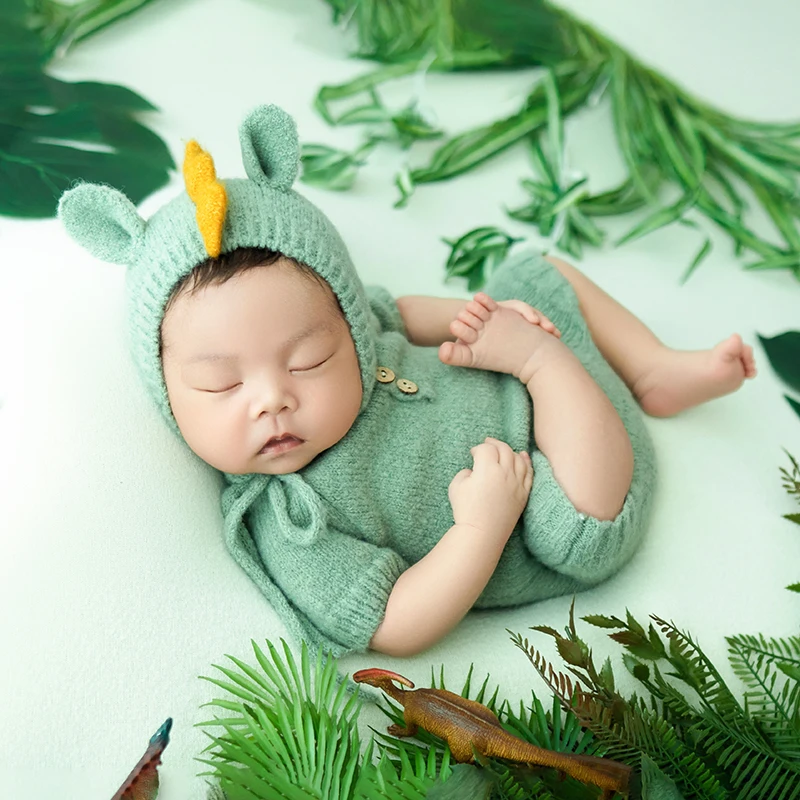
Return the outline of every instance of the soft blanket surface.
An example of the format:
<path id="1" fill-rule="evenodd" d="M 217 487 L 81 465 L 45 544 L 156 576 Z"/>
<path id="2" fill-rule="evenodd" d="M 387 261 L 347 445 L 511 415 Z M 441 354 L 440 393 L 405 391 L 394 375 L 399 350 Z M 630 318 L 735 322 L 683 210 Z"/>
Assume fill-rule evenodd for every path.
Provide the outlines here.
<path id="1" fill-rule="evenodd" d="M 197 675 L 214 676 L 226 653 L 254 662 L 249 639 L 277 641 L 285 633 L 275 615 L 223 546 L 216 474 L 179 445 L 140 389 L 124 345 L 123 269 L 90 260 L 53 221 L 0 220 L 0 648 L 2 658 L 0 714 L 13 744 L 0 752 L 2 796 L 78 800 L 110 797 L 142 754 L 150 737 L 167 717 L 175 719 L 163 764 L 160 800 L 199 800 L 205 796 L 204 766 L 194 760 L 208 741 L 195 725 L 212 711 L 199 707 L 220 692 Z M 726 660 L 726 634 L 796 635 L 799 597 L 783 587 L 800 579 L 800 531 L 780 516 L 798 509 L 781 487 L 778 466 L 789 466 L 782 447 L 800 457 L 800 421 L 782 397 L 784 390 L 757 346 L 759 376 L 736 394 L 669 420 L 648 419 L 661 469 L 652 523 L 642 547 L 617 577 L 577 597 L 576 614 L 657 614 L 692 632 L 735 689 L 741 688 Z M 53 71 L 65 79 L 114 81 L 134 88 L 162 110 L 148 118 L 180 160 L 186 139 L 194 137 L 213 154 L 220 176 L 241 175 L 237 126 L 245 111 L 262 102 L 277 102 L 297 118 L 302 140 L 355 149 L 360 139 L 354 128 L 330 129 L 311 109 L 319 85 L 349 80 L 372 66 L 346 57 L 349 40 L 330 25 L 328 4 L 317 1 L 196 0 L 191 3 L 154 4 L 76 47 Z M 588 0 L 571 0 L 568 5 L 703 98 L 742 116 L 765 120 L 797 117 L 797 97 L 799 6 L 770 0 L 749 11 L 718 0 L 705 3 L 612 2 L 596 9 Z M 445 237 L 456 238 L 477 225 L 497 225 L 540 246 L 535 230 L 507 219 L 502 209 L 523 204 L 519 180 L 531 170 L 522 146 L 457 181 L 422 186 L 403 212 L 391 208 L 397 193 L 391 181 L 403 158 L 389 149 L 376 151 L 352 192 L 337 194 L 299 186 L 339 226 L 365 282 L 384 285 L 393 293 L 468 297 L 463 283 L 444 284 Z M 683 288 L 677 282 L 701 242 L 696 232 L 676 226 L 622 248 L 589 253 L 579 267 L 646 322 L 667 344 L 688 349 L 707 348 L 736 330 L 750 342 L 800 327 L 800 284 L 786 272 L 745 273 L 734 260 L 730 243 L 711 228 L 715 251 Z M 474 613 L 433 650 L 405 661 L 372 654 L 352 656 L 341 664 L 345 671 L 383 665 L 425 685 L 443 663 L 450 688 L 459 689 L 471 663 L 512 699 L 549 695 L 526 659 L 511 643 L 505 628 L 521 632 L 552 656 L 549 640 L 526 629 L 543 623 L 561 630 L 568 620 L 569 596 L 510 611 Z M 419 86 L 449 132 L 512 113 L 522 102 L 535 73 L 523 71 L 510 74 L 438 75 L 401 82 L 385 91 L 386 102 L 400 107 Z M 603 190 L 621 177 L 607 108 L 601 108 L 567 124 L 568 157 Z M 619 681 L 632 691 L 616 645 L 599 630 L 579 622 L 599 664 L 610 654 Z M 179 189 L 177 173 L 171 185 L 142 205 L 146 217 Z M 365 711 L 363 730 L 386 725 L 375 708 Z M 613 224 L 612 240 L 634 223 L 628 219 Z M 206 58 L 200 43 L 213 40 L 217 56 Z"/>

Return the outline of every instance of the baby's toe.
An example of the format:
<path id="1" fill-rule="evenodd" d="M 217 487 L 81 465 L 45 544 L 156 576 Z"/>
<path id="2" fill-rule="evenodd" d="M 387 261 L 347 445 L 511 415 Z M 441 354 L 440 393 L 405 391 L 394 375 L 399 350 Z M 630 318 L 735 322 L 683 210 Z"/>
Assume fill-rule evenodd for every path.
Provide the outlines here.
<path id="1" fill-rule="evenodd" d="M 482 305 L 487 308 L 489 312 L 496 310 L 498 306 L 497 302 L 484 292 L 479 292 L 474 295 L 474 300 Z"/>
<path id="2" fill-rule="evenodd" d="M 468 307 L 460 310 L 456 318 L 466 325 L 477 330 L 483 329 L 483 320 L 478 316 L 470 311 Z"/>
<path id="3" fill-rule="evenodd" d="M 468 303 L 465 309 L 484 322 L 488 321 L 492 312 L 484 305 L 474 300 Z"/>
<path id="4" fill-rule="evenodd" d="M 449 327 L 452 334 L 458 338 L 469 344 L 471 344 L 477 341 L 478 333 L 475 328 L 465 323 L 461 320 L 460 317 L 452 322 Z"/>
<path id="5" fill-rule="evenodd" d="M 453 366 L 460 366 L 464 367 L 471 366 L 472 362 L 472 353 L 469 347 L 465 344 L 458 342 L 445 342 L 440 346 L 438 355 L 441 361 L 445 364 Z"/>

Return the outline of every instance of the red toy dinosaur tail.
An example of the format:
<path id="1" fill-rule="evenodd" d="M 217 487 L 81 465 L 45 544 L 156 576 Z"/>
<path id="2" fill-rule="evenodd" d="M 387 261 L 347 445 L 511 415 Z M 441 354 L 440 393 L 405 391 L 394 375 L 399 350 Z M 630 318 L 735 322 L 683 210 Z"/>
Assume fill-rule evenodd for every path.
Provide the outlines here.
<path id="1" fill-rule="evenodd" d="M 172 724 L 172 718 L 168 718 L 151 738 L 148 747 L 143 756 L 111 800 L 153 800 L 157 797 L 159 782 L 157 768 L 161 762 L 161 756 L 169 741 L 169 734 Z"/>

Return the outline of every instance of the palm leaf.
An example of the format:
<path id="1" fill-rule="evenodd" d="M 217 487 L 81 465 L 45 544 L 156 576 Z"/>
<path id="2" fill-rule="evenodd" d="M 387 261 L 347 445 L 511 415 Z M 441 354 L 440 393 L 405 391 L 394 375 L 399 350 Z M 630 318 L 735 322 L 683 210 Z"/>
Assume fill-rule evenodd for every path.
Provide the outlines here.
<path id="1" fill-rule="evenodd" d="M 336 663 L 318 650 L 313 669 L 306 645 L 302 644 L 299 668 L 286 642 L 282 641 L 283 654 L 268 640 L 268 655 L 253 641 L 252 645 L 261 672 L 228 655 L 239 671 L 214 665 L 229 681 L 200 676 L 239 698 L 240 702 L 223 699 L 206 704 L 239 713 L 236 717 L 214 718 L 197 724 L 206 727 L 221 727 L 225 733 L 210 737 L 214 748 L 211 759 L 197 759 L 214 767 L 210 773 L 219 779 L 221 787 L 233 800 L 238 795 L 249 800 L 265 796 L 264 792 L 283 792 L 289 800 L 304 798 L 351 798 L 360 760 L 358 735 L 355 720 L 361 704 L 356 693 L 347 698 L 347 686 L 342 680 L 337 687 Z"/>

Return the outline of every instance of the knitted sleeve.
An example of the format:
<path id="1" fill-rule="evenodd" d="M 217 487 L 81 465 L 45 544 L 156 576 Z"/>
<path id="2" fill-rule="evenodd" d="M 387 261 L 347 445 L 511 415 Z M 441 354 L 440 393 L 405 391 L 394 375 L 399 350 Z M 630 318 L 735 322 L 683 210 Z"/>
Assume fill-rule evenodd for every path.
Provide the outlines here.
<path id="1" fill-rule="evenodd" d="M 383 287 L 370 285 L 365 287 L 369 304 L 372 311 L 377 333 L 396 332 L 406 336 L 406 330 L 396 302 L 390 293 Z"/>
<path id="2" fill-rule="evenodd" d="M 253 537 L 262 563 L 276 585 L 299 612 L 326 638 L 335 642 L 346 650 L 365 651 L 384 615 L 389 596 L 396 581 L 409 565 L 392 549 L 377 546 L 329 528 L 312 545 L 306 545 L 290 541 L 275 532 L 253 531 Z"/>

